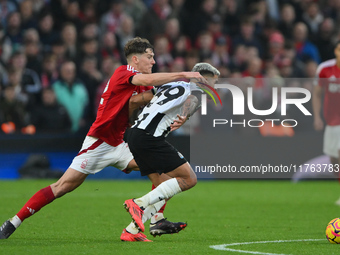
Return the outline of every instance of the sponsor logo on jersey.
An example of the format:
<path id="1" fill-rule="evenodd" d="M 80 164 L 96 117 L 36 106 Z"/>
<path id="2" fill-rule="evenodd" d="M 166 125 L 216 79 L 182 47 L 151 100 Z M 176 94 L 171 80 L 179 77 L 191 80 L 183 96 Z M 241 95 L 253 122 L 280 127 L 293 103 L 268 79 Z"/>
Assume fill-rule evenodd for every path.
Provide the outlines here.
<path id="1" fill-rule="evenodd" d="M 134 69 L 135 68 L 129 65 L 127 65 L 127 70 L 133 72 L 138 72 L 138 71 Z"/>
<path id="2" fill-rule="evenodd" d="M 336 81 L 337 79 L 333 74 L 330 78 L 329 76 L 329 81 L 332 82 Z"/>
<path id="3" fill-rule="evenodd" d="M 330 93 L 335 93 L 340 92 L 340 84 L 336 83 L 329 83 L 328 90 Z"/>
<path id="4" fill-rule="evenodd" d="M 182 159 L 185 157 L 179 152 L 178 151 L 178 156 Z"/>

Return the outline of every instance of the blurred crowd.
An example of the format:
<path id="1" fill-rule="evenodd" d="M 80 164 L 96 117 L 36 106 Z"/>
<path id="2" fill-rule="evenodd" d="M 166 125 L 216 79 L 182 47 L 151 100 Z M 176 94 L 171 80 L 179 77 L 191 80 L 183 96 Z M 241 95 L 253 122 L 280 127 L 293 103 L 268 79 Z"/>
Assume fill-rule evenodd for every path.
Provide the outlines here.
<path id="1" fill-rule="evenodd" d="M 102 91 L 115 69 L 122 64 L 127 64 L 122 50 L 126 42 L 136 36 L 147 38 L 154 46 L 156 64 L 153 71 L 158 72 L 190 71 L 195 63 L 202 61 L 212 63 L 221 73 L 220 78 L 232 78 L 253 77 L 257 79 L 268 78 L 313 78 L 319 63 L 333 57 L 333 45 L 340 37 L 340 1 L 336 0 L 167 0 L 115 0 L 109 1 L 87 0 L 0 0 L 0 133 L 11 134 L 15 133 L 32 134 L 37 133 L 86 132 L 94 120 Z M 266 86 L 264 82 L 254 82 L 254 88 L 260 90 Z"/>

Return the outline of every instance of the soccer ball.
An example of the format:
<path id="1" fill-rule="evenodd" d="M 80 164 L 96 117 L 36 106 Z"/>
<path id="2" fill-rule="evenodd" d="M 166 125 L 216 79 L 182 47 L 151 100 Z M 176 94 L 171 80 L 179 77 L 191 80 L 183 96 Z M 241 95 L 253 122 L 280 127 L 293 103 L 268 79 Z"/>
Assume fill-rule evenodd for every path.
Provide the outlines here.
<path id="1" fill-rule="evenodd" d="M 328 224 L 326 228 L 326 236 L 329 242 L 335 244 L 340 244 L 340 218 L 336 218 L 332 220 L 331 220 Z"/>

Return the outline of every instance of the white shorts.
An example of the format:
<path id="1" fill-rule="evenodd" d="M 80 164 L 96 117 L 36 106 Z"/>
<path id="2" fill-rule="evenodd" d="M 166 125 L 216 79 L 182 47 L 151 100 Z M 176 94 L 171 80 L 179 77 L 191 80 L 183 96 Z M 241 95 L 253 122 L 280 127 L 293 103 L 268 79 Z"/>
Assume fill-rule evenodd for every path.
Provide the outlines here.
<path id="1" fill-rule="evenodd" d="M 127 165 L 133 158 L 133 156 L 129 149 L 128 144 L 124 142 L 120 144 L 116 147 L 114 147 L 99 139 L 92 137 L 86 136 L 81 149 L 77 156 L 73 160 L 70 167 L 76 170 L 85 174 L 94 174 L 100 171 L 104 168 L 108 166 L 112 166 L 122 170 L 126 169 Z"/>
<path id="2" fill-rule="evenodd" d="M 324 135 L 324 139 L 323 150 L 326 155 L 336 158 L 339 158 L 340 142 L 340 125 L 334 126 L 329 126 L 327 125 L 325 129 Z"/>

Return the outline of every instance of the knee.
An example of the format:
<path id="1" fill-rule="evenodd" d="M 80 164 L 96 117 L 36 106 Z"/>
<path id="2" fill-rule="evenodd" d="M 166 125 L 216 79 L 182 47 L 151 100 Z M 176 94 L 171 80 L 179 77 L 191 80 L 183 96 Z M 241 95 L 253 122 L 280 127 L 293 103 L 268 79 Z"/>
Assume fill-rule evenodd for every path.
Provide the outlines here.
<path id="1" fill-rule="evenodd" d="M 191 188 L 195 186 L 197 183 L 197 176 L 195 175 L 196 176 L 191 176 L 190 179 L 191 184 Z"/>
<path id="2" fill-rule="evenodd" d="M 195 176 L 190 176 L 190 177 L 179 179 L 178 180 L 181 190 L 183 191 L 193 188 L 197 183 L 197 177 Z"/>
<path id="3" fill-rule="evenodd" d="M 191 188 L 195 186 L 197 183 L 197 176 L 193 170 L 191 169 L 189 178 L 190 180 Z"/>

